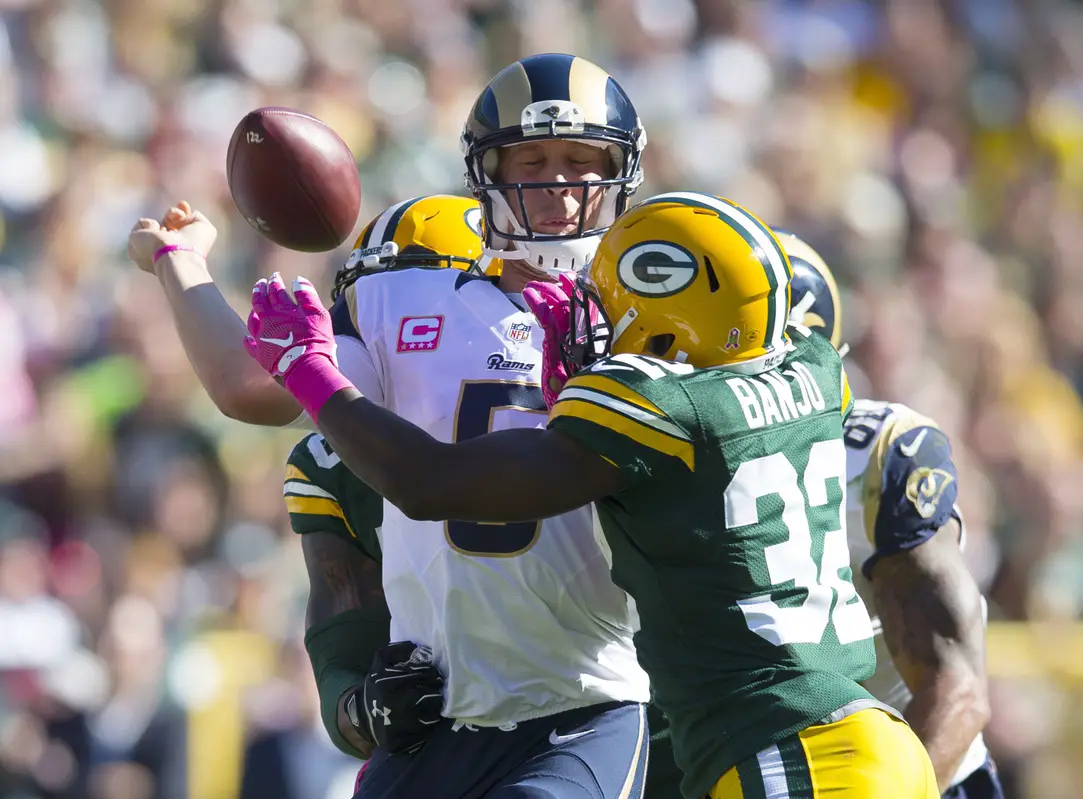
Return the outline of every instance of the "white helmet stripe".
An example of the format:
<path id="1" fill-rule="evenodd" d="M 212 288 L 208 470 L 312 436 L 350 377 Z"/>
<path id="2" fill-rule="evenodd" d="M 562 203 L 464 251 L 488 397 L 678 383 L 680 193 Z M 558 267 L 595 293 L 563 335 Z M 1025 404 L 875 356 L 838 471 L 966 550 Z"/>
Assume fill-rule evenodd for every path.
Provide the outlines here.
<path id="1" fill-rule="evenodd" d="M 400 208 L 403 212 L 410 206 L 421 198 L 412 198 L 392 205 L 379 216 L 373 226 L 368 242 L 369 246 L 380 246 L 384 241 L 384 237 L 388 232 L 388 228 L 397 217 L 401 217 Z M 393 236 L 394 232 L 392 227 L 391 233 Z"/>

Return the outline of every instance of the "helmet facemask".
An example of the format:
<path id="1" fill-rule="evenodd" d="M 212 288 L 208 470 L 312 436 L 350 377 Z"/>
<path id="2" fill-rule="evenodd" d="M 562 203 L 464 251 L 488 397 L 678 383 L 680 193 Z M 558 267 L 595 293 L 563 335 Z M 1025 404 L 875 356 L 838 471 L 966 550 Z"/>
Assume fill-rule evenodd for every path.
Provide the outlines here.
<path id="1" fill-rule="evenodd" d="M 460 256 L 441 254 L 420 245 L 411 245 L 400 250 L 395 241 L 388 241 L 379 246 L 353 250 L 345 265 L 336 273 L 330 295 L 332 302 L 350 285 L 366 275 L 399 269 L 416 268 L 458 268 L 470 274 L 484 275 L 485 271 L 481 261 Z M 484 262 L 488 262 L 488 258 L 483 257 Z"/>
<path id="2" fill-rule="evenodd" d="M 568 337 L 561 345 L 561 358 L 569 377 L 609 355 L 612 341 L 612 327 L 595 288 L 586 275 L 581 274 L 576 277 L 570 298 L 570 319 Z"/>
<path id="3" fill-rule="evenodd" d="M 468 169 L 465 182 L 481 203 L 485 220 L 485 242 L 487 255 L 506 260 L 521 260 L 551 274 L 580 271 L 588 264 L 602 235 L 627 206 L 628 199 L 642 182 L 641 155 L 646 138 L 641 126 L 633 134 L 612 126 L 583 124 L 581 109 L 566 100 L 530 104 L 524 109 L 521 126 L 505 129 L 471 141 L 465 135 L 462 142 Z M 609 155 L 610 177 L 585 181 L 513 182 L 498 181 L 499 155 L 503 148 L 545 140 L 568 140 L 603 148 Z M 547 189 L 569 190 L 578 196 L 580 213 L 575 230 L 566 233 L 550 234 L 534 231 L 523 192 Z M 602 192 L 596 220 L 589 220 L 591 191 Z M 523 217 L 521 222 L 507 199 L 514 195 Z M 548 117 L 548 125 L 536 124 L 537 117 Z"/>

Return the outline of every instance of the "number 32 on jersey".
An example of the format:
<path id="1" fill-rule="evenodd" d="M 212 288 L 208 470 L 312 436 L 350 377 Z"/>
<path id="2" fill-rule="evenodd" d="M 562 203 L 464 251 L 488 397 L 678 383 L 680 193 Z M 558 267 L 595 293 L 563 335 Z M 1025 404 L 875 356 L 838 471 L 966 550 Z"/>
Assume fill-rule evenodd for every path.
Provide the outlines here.
<path id="1" fill-rule="evenodd" d="M 851 581 L 841 573 L 851 568 L 844 526 L 846 471 L 845 446 L 841 438 L 816 442 L 812 447 L 801 481 L 803 494 L 796 469 L 784 453 L 776 453 L 744 462 L 738 468 L 724 494 L 727 528 L 732 529 L 761 524 L 757 500 L 772 495 L 780 496 L 783 506 L 780 519 L 788 534 L 787 540 L 765 547 L 764 554 L 773 591 L 738 601 L 750 630 L 775 645 L 816 644 L 821 642 L 829 624 L 833 624 L 839 643 L 846 644 L 871 638 L 873 630 L 870 618 Z M 815 563 L 809 509 L 826 506 L 829 502 L 828 480 L 838 480 L 840 496 L 837 509 L 838 528 L 824 533 L 821 562 Z M 777 593 L 791 581 L 795 587 L 808 591 L 802 604 L 784 607 L 776 601 Z"/>

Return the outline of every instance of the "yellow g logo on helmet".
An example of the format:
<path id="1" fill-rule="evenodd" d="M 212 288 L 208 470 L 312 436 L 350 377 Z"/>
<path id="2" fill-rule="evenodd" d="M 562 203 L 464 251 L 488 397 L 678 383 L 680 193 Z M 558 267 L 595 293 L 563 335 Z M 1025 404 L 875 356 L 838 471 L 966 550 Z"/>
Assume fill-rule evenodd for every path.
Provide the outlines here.
<path id="1" fill-rule="evenodd" d="M 699 268 L 695 257 L 686 249 L 675 243 L 663 241 L 647 241 L 633 246 L 620 257 L 617 266 L 617 276 L 622 286 L 639 296 L 660 298 L 674 295 L 685 289 L 695 280 Z"/>
<path id="2" fill-rule="evenodd" d="M 779 365 L 791 347 L 785 328 L 789 311 L 791 270 L 788 258 L 771 230 L 745 209 L 725 199 L 692 192 L 675 192 L 652 197 L 623 214 L 603 237 L 590 269 L 590 279 L 611 326 L 610 351 L 614 353 L 648 353 L 700 367 L 721 367 L 747 374 L 756 374 Z"/>

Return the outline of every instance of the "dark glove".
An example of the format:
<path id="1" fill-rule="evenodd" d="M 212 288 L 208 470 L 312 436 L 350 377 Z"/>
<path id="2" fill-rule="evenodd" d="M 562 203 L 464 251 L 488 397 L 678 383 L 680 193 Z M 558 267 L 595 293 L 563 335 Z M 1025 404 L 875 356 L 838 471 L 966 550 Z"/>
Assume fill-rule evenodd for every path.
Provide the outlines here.
<path id="1" fill-rule="evenodd" d="M 434 664 L 431 648 L 406 641 L 389 644 L 377 651 L 363 686 L 356 688 L 346 701 L 346 709 L 352 724 L 361 736 L 392 753 L 413 752 L 421 748 L 443 718 L 441 712 L 443 705 L 443 677 Z"/>

